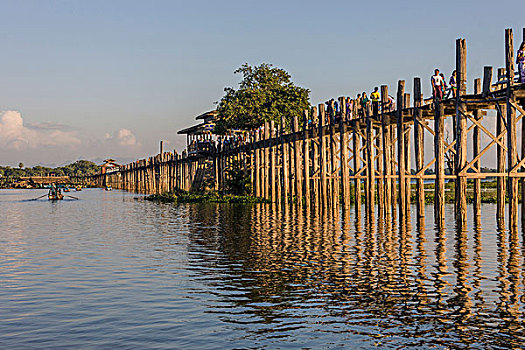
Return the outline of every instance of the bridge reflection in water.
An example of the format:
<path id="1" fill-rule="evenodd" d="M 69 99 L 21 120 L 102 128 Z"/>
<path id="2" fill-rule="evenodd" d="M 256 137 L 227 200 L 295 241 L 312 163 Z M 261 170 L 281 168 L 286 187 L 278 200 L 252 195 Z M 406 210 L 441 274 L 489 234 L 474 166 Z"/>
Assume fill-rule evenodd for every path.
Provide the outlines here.
<path id="1" fill-rule="evenodd" d="M 185 207 L 189 225 L 189 250 L 200 277 L 215 288 L 220 301 L 209 305 L 211 312 L 219 314 L 222 320 L 241 326 L 250 324 L 248 338 L 256 340 L 262 337 L 293 338 L 299 342 L 314 334 L 332 334 L 335 344 L 360 341 L 378 346 L 462 347 L 468 344 L 474 348 L 521 347 L 525 340 L 524 319 L 525 303 L 523 258 L 525 254 L 524 235 L 522 230 L 508 232 L 503 221 L 493 222 L 496 206 L 488 205 L 482 209 L 489 221 L 479 217 L 472 219 L 464 229 L 457 228 L 452 219 L 440 230 L 433 223 L 431 205 L 426 208 L 427 219 L 408 215 L 403 225 L 395 218 L 367 220 L 365 214 L 346 209 L 326 210 L 319 215 L 308 208 L 280 207 L 274 204 L 253 206 L 207 205 Z"/>

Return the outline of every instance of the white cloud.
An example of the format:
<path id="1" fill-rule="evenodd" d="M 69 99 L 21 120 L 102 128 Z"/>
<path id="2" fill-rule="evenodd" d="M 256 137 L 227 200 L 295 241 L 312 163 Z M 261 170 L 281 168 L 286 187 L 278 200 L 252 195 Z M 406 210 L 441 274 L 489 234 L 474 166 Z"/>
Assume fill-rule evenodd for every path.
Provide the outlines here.
<path id="1" fill-rule="evenodd" d="M 44 122 L 44 123 L 25 125 L 21 114 L 17 111 L 0 111 L 0 147 L 15 150 L 34 149 L 39 147 L 61 145 L 59 146 L 70 145 L 77 145 L 81 143 L 75 132 L 67 130 L 66 126 L 58 124 Z"/>
<path id="2" fill-rule="evenodd" d="M 108 133 L 105 134 L 105 138 L 106 140 L 111 142 L 115 142 L 119 145 L 124 147 L 131 146 L 140 146 L 140 144 L 137 140 L 136 137 L 131 130 L 124 128 L 121 129 L 113 133 L 113 135 L 112 135 Z"/>

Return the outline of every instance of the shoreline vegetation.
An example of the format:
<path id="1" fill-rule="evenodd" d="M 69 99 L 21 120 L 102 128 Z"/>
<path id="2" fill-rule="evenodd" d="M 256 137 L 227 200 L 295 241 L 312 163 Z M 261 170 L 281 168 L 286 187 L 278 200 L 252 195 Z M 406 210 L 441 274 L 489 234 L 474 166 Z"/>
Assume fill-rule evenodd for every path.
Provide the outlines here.
<path id="1" fill-rule="evenodd" d="M 146 200 L 167 203 L 244 203 L 248 204 L 253 203 L 271 203 L 272 200 L 250 195 L 240 195 L 221 193 L 215 191 L 197 192 L 190 192 L 177 189 L 175 191 L 158 194 L 149 195 L 145 197 Z M 481 203 L 497 203 L 496 193 L 497 181 L 481 182 Z M 455 203 L 454 182 L 448 182 L 445 186 L 445 203 Z M 434 200 L 434 184 L 428 183 L 425 186 L 425 204 L 433 204 Z M 469 182 L 467 189 L 467 203 L 473 203 L 473 183 Z M 412 184 L 411 204 L 416 202 L 415 189 L 415 184 Z M 355 203 L 354 190 L 353 184 L 350 189 L 352 194 L 350 199 L 351 203 Z M 297 198 L 294 198 L 292 202 L 297 202 Z M 366 202 L 363 196 L 362 203 Z M 507 195 L 505 200 L 508 200 Z"/>
<path id="2" fill-rule="evenodd" d="M 263 198 L 247 195 L 223 194 L 215 191 L 199 192 L 189 192 L 178 189 L 172 192 L 167 192 L 160 194 L 155 194 L 144 197 L 146 200 L 164 203 L 242 203 L 246 204 L 263 203 L 271 203 L 271 201 Z"/>

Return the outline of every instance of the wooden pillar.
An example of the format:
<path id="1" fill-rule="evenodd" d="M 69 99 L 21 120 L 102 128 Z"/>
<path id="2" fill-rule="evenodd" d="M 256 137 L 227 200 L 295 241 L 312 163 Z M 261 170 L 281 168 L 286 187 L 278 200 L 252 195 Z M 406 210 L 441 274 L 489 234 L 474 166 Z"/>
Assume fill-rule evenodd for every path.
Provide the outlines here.
<path id="1" fill-rule="evenodd" d="M 261 174 L 261 153 L 260 142 L 261 136 L 260 129 L 258 129 L 255 133 L 255 153 L 254 151 L 255 157 L 255 193 L 256 197 L 262 197 Z"/>
<path id="2" fill-rule="evenodd" d="M 264 126 L 264 152 L 263 169 L 264 173 L 263 186 L 264 198 L 269 199 L 270 197 L 270 188 L 269 184 L 270 180 L 270 151 L 269 142 L 270 136 L 269 127 L 269 123 L 265 121 Z"/>
<path id="3" fill-rule="evenodd" d="M 392 202 L 392 192 L 391 194 L 392 180 L 390 177 L 392 175 L 391 168 L 392 170 L 391 146 L 390 117 L 390 116 L 386 114 L 386 106 L 389 100 L 388 93 L 388 87 L 385 85 L 381 85 L 381 120 L 383 151 L 383 161 L 384 165 L 383 172 L 384 181 L 383 182 L 384 188 L 385 216 L 390 218 Z"/>
<path id="4" fill-rule="evenodd" d="M 304 194 L 306 206 L 309 207 L 311 198 L 310 197 L 310 166 L 309 133 L 310 132 L 309 127 L 309 122 L 308 110 L 305 110 L 303 120 L 303 174 Z"/>
<path id="5" fill-rule="evenodd" d="M 398 82 L 397 101 L 397 130 L 398 136 L 397 140 L 398 144 L 398 167 L 399 179 L 398 183 L 399 189 L 399 200 L 400 218 L 400 222 L 404 221 L 406 214 L 406 189 L 405 182 L 406 178 L 405 159 L 405 149 L 404 126 L 403 118 L 404 98 L 404 91 L 405 81 L 401 80 Z"/>
<path id="6" fill-rule="evenodd" d="M 318 125 L 319 121 L 317 107 L 313 106 L 312 109 L 312 149 L 312 173 L 316 175 L 312 182 L 313 188 L 314 197 L 314 201 L 318 206 L 320 202 L 320 166 L 319 147 L 319 143 L 314 141 L 314 135 L 316 135 L 315 131 L 319 131 Z"/>
<path id="7" fill-rule="evenodd" d="M 326 115 L 325 114 L 325 108 L 324 104 L 318 104 L 319 112 L 319 126 L 318 124 L 319 132 L 319 144 L 320 166 L 320 203 L 323 208 L 326 206 L 328 193 L 327 192 L 327 174 L 326 143 L 324 139 L 325 134 L 324 129 Z"/>
<path id="8" fill-rule="evenodd" d="M 508 181 L 509 211 L 509 228 L 514 229 L 517 227 L 518 197 L 518 179 L 513 176 L 513 171 L 518 162 L 517 151 L 516 118 L 516 111 L 512 105 L 513 97 L 512 87 L 514 84 L 514 71 L 515 67 L 514 62 L 514 50 L 512 29 L 506 29 L 505 32 L 506 70 L 507 80 L 506 101 L 507 119 L 508 170 L 509 174 Z"/>
<path id="9" fill-rule="evenodd" d="M 300 136 L 300 131 L 299 126 L 298 119 L 295 115 L 293 118 L 292 127 L 294 146 L 294 168 L 295 176 L 294 174 L 296 192 L 295 193 L 298 205 L 302 205 L 303 201 L 303 186 L 302 177 L 303 173 L 302 171 L 303 157 L 301 156 L 302 150 L 302 139 Z"/>
<path id="10" fill-rule="evenodd" d="M 278 201 L 277 194 L 277 186 L 278 188 L 277 179 L 277 167 L 276 163 L 277 157 L 276 158 L 277 148 L 277 144 L 273 141 L 275 141 L 275 125 L 273 119 L 269 124 L 269 129 L 270 127 L 269 133 L 270 137 L 268 141 L 269 145 L 268 146 L 270 150 L 270 191 L 271 195 L 270 195 L 272 202 Z"/>
<path id="11" fill-rule="evenodd" d="M 424 168 L 424 133 L 422 113 L 420 108 L 422 104 L 421 83 L 421 79 L 417 76 L 414 80 L 413 92 L 414 90 L 414 137 L 416 172 L 417 174 Z M 419 218 L 424 217 L 425 195 L 423 178 L 419 177 L 416 181 L 416 197 L 417 215 Z"/>
<path id="12" fill-rule="evenodd" d="M 343 206 L 347 208 L 350 201 L 350 182 L 349 178 L 348 157 L 348 134 L 347 134 L 345 117 L 347 112 L 346 110 L 346 106 L 344 97 L 340 97 L 339 100 L 341 115 L 339 123 L 339 135 L 340 165 L 341 181 Z"/>
<path id="13" fill-rule="evenodd" d="M 406 208 L 408 212 L 410 212 L 411 198 L 411 163 L 410 140 L 410 132 L 411 128 L 409 123 L 406 123 L 404 127 L 404 137 L 405 159 L 405 167 L 406 173 L 405 184 L 406 204 Z M 406 93 L 404 95 L 404 99 L 403 108 L 410 108 L 410 94 Z"/>
<path id="14" fill-rule="evenodd" d="M 481 180 L 479 177 L 474 179 L 473 194 L 473 199 L 474 215 L 479 217 L 481 206 Z M 481 141 L 480 134 L 480 130 L 478 126 L 475 126 L 473 130 L 473 158 L 477 157 L 480 152 L 480 147 Z M 479 78 L 474 80 L 474 94 L 478 95 L 481 94 L 481 81 Z M 474 119 L 481 123 L 482 117 L 482 110 L 475 110 L 473 113 Z M 480 172 L 480 162 L 479 160 L 474 163 L 474 167 L 475 171 Z"/>
<path id="15" fill-rule="evenodd" d="M 367 202 L 367 214 L 368 218 L 372 223 L 375 213 L 375 178 L 374 155 L 374 146 L 373 129 L 371 117 L 372 112 L 370 106 L 370 105 L 365 106 L 366 128 L 366 132 L 367 168 Z"/>
<path id="16" fill-rule="evenodd" d="M 444 195 L 445 190 L 444 181 L 444 108 L 441 101 L 435 100 L 434 105 L 435 110 L 434 127 L 435 132 L 434 139 L 434 150 L 436 162 L 435 165 L 435 172 L 436 176 L 435 181 L 435 197 L 434 201 L 435 209 L 435 220 L 438 227 L 442 228 L 444 224 L 444 209 L 445 199 Z"/>
<path id="17" fill-rule="evenodd" d="M 330 160 L 329 165 L 329 180 L 330 188 L 329 196 L 331 200 L 330 203 L 335 207 L 339 204 L 339 180 L 337 168 L 338 168 L 336 145 L 334 132 L 335 124 L 335 109 L 334 100 L 331 103 L 331 113 L 329 120 L 329 144 L 328 142 Z"/>
<path id="18" fill-rule="evenodd" d="M 462 103 L 461 99 L 466 93 L 466 58 L 467 52 L 465 39 L 457 39 L 456 44 L 456 69 L 457 83 L 456 106 L 456 133 L 457 137 L 456 144 L 456 157 L 455 166 L 456 184 L 455 188 L 456 194 L 455 200 L 456 204 L 456 218 L 461 225 L 465 225 L 467 217 L 467 201 L 466 197 L 467 183 L 466 173 L 462 173 L 467 161 L 467 111 L 466 104 Z"/>
<path id="19" fill-rule="evenodd" d="M 290 193 L 289 182 L 289 174 L 288 147 L 285 134 L 286 133 L 285 126 L 285 120 L 283 116 L 281 116 L 280 134 L 281 148 L 281 154 L 282 158 L 281 165 L 281 170 L 283 186 L 283 191 L 284 203 L 288 203 Z"/>
<path id="20" fill-rule="evenodd" d="M 353 146 L 354 172 L 355 182 L 354 180 L 355 202 L 357 214 L 361 212 L 361 182 L 360 175 L 356 175 L 361 167 L 360 154 L 361 143 L 360 138 L 359 132 L 360 127 L 360 123 L 358 119 L 355 119 L 353 127 Z"/>
<path id="21" fill-rule="evenodd" d="M 505 198 L 505 179 L 501 176 L 497 176 L 497 220 L 504 220 Z M 505 106 L 498 109 L 496 130 L 497 136 L 506 131 L 506 110 Z M 506 151 L 499 142 L 497 145 L 497 172 L 501 174 L 505 172 L 505 165 Z M 502 144 L 505 144 L 506 142 L 505 138 L 501 138 L 500 140 Z"/>

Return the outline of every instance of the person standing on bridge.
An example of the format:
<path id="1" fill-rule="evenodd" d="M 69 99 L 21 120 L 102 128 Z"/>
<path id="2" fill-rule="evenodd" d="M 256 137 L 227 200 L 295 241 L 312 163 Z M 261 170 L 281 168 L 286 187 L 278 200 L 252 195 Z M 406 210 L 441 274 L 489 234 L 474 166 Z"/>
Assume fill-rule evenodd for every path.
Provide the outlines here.
<path id="1" fill-rule="evenodd" d="M 449 83 L 450 87 L 449 94 L 452 93 L 452 97 L 456 99 L 457 89 L 456 74 L 456 70 L 454 70 L 450 78 Z M 447 96 L 448 98 L 448 95 Z"/>
<path id="2" fill-rule="evenodd" d="M 378 91 L 378 87 L 375 87 L 373 92 L 371 93 L 372 107 L 372 111 L 373 115 L 378 115 L 379 113 L 379 107 L 380 95 Z"/>
<path id="3" fill-rule="evenodd" d="M 366 114 L 366 111 L 370 101 L 369 100 L 365 91 L 364 93 L 363 91 L 362 95 L 361 104 L 363 116 L 367 115 Z"/>
<path id="4" fill-rule="evenodd" d="M 439 69 L 435 69 L 435 73 L 431 78 L 431 82 L 433 90 L 433 96 L 435 100 L 441 101 L 443 97 L 443 92 L 442 88 L 444 84 L 444 83 L 443 79 L 440 74 Z"/>
<path id="5" fill-rule="evenodd" d="M 520 46 L 520 48 L 517 53 L 517 57 L 516 61 L 518 65 L 519 79 L 519 83 L 525 83 L 525 41 L 523 41 Z"/>

